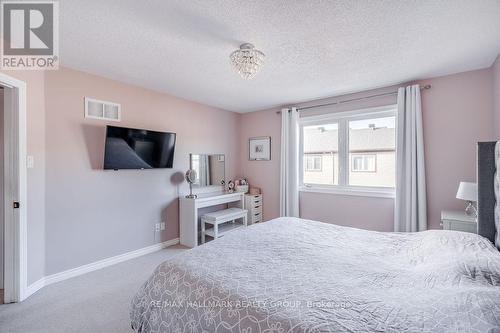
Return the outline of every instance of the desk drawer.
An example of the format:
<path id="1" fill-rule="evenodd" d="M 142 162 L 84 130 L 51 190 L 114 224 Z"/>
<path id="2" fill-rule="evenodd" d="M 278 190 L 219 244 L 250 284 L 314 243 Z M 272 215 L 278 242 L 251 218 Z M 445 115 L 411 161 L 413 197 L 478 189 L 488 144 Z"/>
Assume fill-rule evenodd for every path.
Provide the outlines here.
<path id="1" fill-rule="evenodd" d="M 263 218 L 262 216 L 263 206 L 263 199 L 262 194 L 257 194 L 259 195 L 246 195 L 245 198 L 245 207 L 248 211 L 248 223 L 251 224 L 255 223 L 262 222 Z"/>
<path id="2" fill-rule="evenodd" d="M 258 207 L 248 209 L 249 213 L 253 215 L 257 214 L 261 214 L 262 212 L 262 206 L 256 206 Z"/>
<path id="3" fill-rule="evenodd" d="M 254 206 L 259 205 L 262 203 L 262 196 L 260 195 L 254 195 L 249 198 L 249 202 Z"/>
<path id="4" fill-rule="evenodd" d="M 262 212 L 258 212 L 260 213 L 251 213 L 251 223 L 257 223 L 262 221 Z"/>

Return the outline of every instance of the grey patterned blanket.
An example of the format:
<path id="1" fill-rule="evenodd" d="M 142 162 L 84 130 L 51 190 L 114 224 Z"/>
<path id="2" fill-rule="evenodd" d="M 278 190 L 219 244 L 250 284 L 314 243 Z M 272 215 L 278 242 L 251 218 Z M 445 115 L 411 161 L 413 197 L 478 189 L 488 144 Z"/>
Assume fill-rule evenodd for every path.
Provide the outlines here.
<path id="1" fill-rule="evenodd" d="M 232 332 L 255 333 L 318 332 L 493 332 L 495 328 L 500 329 L 500 252 L 486 239 L 474 234 L 436 230 L 417 233 L 383 233 L 356 229 L 294 218 L 281 218 L 235 231 L 221 238 L 183 253 L 161 264 L 133 298 L 131 313 L 132 326 L 136 332 Z"/>

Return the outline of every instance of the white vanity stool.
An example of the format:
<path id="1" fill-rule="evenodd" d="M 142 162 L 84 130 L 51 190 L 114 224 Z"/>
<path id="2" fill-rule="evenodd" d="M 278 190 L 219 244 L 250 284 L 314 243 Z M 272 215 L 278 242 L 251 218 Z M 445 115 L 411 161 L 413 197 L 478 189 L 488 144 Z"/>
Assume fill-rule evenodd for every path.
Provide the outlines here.
<path id="1" fill-rule="evenodd" d="M 247 225 L 247 215 L 248 211 L 244 209 L 238 208 L 229 208 L 222 210 L 205 214 L 201 218 L 201 244 L 205 243 L 205 239 L 206 235 L 213 237 L 215 239 L 222 236 L 227 233 L 236 229 Z M 206 230 L 206 224 L 210 224 L 214 227 Z M 238 219 L 242 219 L 242 223 L 235 222 Z"/>

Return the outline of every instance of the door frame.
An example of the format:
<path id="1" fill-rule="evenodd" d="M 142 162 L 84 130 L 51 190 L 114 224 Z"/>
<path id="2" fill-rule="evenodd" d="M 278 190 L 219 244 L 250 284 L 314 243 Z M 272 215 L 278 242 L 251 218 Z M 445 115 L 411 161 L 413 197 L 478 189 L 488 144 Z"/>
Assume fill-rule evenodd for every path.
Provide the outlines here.
<path id="1" fill-rule="evenodd" d="M 0 73 L 0 83 L 4 88 L 4 143 L 5 147 L 4 158 L 4 247 L 4 303 L 19 302 L 26 298 L 27 284 L 27 157 L 27 132 L 26 125 L 27 121 L 26 108 L 26 83 L 22 81 Z M 19 202 L 19 208 L 14 209 L 14 202 Z"/>

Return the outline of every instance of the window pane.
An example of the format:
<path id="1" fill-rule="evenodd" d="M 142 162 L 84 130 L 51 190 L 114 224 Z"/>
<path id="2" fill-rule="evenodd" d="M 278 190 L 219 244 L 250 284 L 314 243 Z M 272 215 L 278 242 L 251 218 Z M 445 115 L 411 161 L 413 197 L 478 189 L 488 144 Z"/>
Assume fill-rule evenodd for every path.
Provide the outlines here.
<path id="1" fill-rule="evenodd" d="M 352 167 L 353 171 L 360 171 L 362 168 L 362 157 L 360 156 L 353 156 L 352 159 Z"/>
<path id="2" fill-rule="evenodd" d="M 304 126 L 303 130 L 303 183 L 306 184 L 338 185 L 338 126 L 337 122 L 319 125 L 309 126 Z"/>
<path id="3" fill-rule="evenodd" d="M 308 171 L 321 171 L 322 167 L 322 155 L 314 155 L 308 154 L 304 156 L 305 170 Z"/>
<path id="4" fill-rule="evenodd" d="M 321 167 L 322 163 L 322 156 L 318 156 L 314 158 L 314 169 L 317 171 L 321 171 L 322 165 Z"/>
<path id="5" fill-rule="evenodd" d="M 360 186 L 395 187 L 395 116 L 392 117 L 376 118 L 352 121 L 349 121 L 349 185 Z"/>
<path id="6" fill-rule="evenodd" d="M 376 155 L 366 155 L 364 156 L 365 166 L 365 171 L 372 172 L 376 172 Z"/>
<path id="7" fill-rule="evenodd" d="M 306 158 L 306 170 L 311 170 L 312 168 L 312 163 L 311 158 L 307 157 Z"/>
<path id="8" fill-rule="evenodd" d="M 355 153 L 351 154 L 352 164 L 351 163 L 352 172 L 376 172 L 376 159 L 377 155 L 375 154 L 353 154 Z"/>

